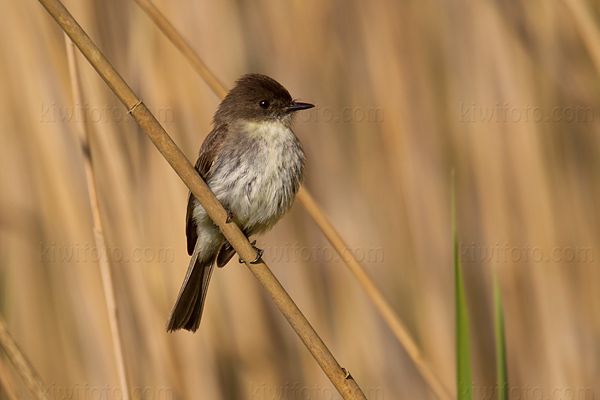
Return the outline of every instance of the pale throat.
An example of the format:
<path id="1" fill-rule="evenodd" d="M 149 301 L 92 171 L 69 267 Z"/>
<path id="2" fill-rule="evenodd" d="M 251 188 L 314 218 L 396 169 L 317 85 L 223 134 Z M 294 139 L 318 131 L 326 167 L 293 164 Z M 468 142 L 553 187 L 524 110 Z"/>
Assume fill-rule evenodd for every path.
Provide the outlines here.
<path id="1" fill-rule="evenodd" d="M 266 179 L 274 179 L 279 180 L 284 177 L 278 176 L 281 166 L 285 169 L 290 168 L 299 161 L 299 154 L 291 150 L 295 148 L 297 143 L 297 139 L 289 126 L 278 120 L 255 122 L 247 122 L 245 128 L 245 136 L 251 141 L 261 143 L 258 147 L 258 154 L 255 154 L 257 161 L 262 162 L 262 166 L 258 168 Z"/>
<path id="2" fill-rule="evenodd" d="M 243 122 L 245 133 L 249 138 L 262 138 L 268 141 L 275 141 L 289 139 L 293 139 L 294 136 L 289 126 L 282 121 L 278 120 L 271 120 L 267 121 L 258 122 L 254 121 L 247 121 Z"/>

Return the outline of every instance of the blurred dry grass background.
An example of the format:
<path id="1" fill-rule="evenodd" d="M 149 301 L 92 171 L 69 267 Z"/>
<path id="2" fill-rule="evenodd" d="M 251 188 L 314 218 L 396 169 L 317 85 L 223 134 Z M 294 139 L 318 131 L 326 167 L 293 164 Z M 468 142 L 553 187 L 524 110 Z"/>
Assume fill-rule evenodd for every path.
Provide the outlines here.
<path id="1" fill-rule="evenodd" d="M 295 96 L 318 106 L 297 120 L 295 129 L 310 159 L 305 183 L 396 308 L 447 387 L 454 392 L 453 292 L 449 202 L 450 170 L 456 168 L 459 240 L 470 313 L 475 399 L 489 399 L 495 384 L 491 273 L 498 270 L 504 304 L 511 398 L 585 399 L 600 395 L 600 273 L 597 267 L 600 227 L 598 76 L 573 16 L 563 2 L 427 1 L 416 2 L 200 2 L 156 3 L 228 87 L 244 72 L 261 72 L 276 78 Z M 134 399 L 338 399 L 329 382 L 246 268 L 234 262 L 214 274 L 200 332 L 165 334 L 165 321 L 187 266 L 184 227 L 186 188 L 83 58 L 79 57 L 103 221 L 112 259 L 126 361 Z M 3 1 L 0 16 L 0 113 L 0 314 L 55 398 L 120 398 L 95 250 L 81 153 L 76 139 L 69 74 L 62 31 L 36 1 Z M 297 206 L 272 232 L 258 240 L 266 260 L 342 365 L 349 369 L 370 399 L 422 399 L 433 398 L 405 353 L 360 288 L 302 208 Z M 64 2 L 66 6 L 193 162 L 219 100 L 133 2 Z M 22 399 L 29 396 L 2 354 L 0 359 Z M 584 4 L 598 25 L 597 4 Z"/>

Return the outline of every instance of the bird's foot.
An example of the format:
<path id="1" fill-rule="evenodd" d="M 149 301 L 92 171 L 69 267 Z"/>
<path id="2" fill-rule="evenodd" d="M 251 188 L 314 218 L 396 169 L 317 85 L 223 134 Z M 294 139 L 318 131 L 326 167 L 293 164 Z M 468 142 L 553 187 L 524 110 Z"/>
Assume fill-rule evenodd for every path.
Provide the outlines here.
<path id="1" fill-rule="evenodd" d="M 252 261 L 251 264 L 255 264 L 258 263 L 262 256 L 264 252 L 263 250 L 255 246 L 256 242 L 256 240 L 255 240 L 251 243 L 257 254 L 255 260 Z"/>
<path id="2" fill-rule="evenodd" d="M 227 210 L 227 215 L 225 223 L 229 223 L 233 221 L 234 214 L 233 211 L 229 210 Z M 213 226 L 216 228 L 220 227 L 218 225 L 218 224 L 213 221 Z"/>
<path id="3" fill-rule="evenodd" d="M 258 263 L 262 256 L 264 252 L 263 250 L 255 246 L 256 242 L 256 240 L 255 240 L 251 243 L 252 247 L 256 250 L 256 257 L 252 262 L 251 260 L 250 264 L 254 264 Z M 240 258 L 238 259 L 239 263 L 244 263 L 244 261 Z"/>

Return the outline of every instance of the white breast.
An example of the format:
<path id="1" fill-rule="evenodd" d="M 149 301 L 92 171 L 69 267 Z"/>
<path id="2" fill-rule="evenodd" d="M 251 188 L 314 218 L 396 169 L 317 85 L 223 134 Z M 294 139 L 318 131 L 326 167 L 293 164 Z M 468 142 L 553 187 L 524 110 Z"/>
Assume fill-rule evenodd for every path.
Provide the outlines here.
<path id="1" fill-rule="evenodd" d="M 291 206 L 297 189 L 302 178 L 304 156 L 299 142 L 291 130 L 280 122 L 261 123 L 245 123 L 245 133 L 237 137 L 237 142 L 224 145 L 211 170 L 208 182 L 210 188 L 224 206 L 234 212 L 234 220 L 248 235 L 263 232 L 271 228 Z"/>

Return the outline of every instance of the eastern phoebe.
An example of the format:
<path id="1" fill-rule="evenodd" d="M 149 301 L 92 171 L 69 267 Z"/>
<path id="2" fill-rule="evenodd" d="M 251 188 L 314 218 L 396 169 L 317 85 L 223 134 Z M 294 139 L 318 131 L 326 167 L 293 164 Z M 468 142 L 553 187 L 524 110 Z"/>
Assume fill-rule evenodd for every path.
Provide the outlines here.
<path id="1" fill-rule="evenodd" d="M 296 111 L 312 108 L 312 104 L 296 102 L 282 85 L 271 78 L 258 74 L 243 75 L 220 104 L 213 118 L 213 129 L 203 142 L 195 168 L 228 212 L 228 220 L 236 223 L 247 237 L 266 232 L 289 210 L 302 181 L 305 159 L 301 144 L 290 128 Z M 215 264 L 219 267 L 225 266 L 235 252 L 195 197 L 190 193 L 188 197 L 186 224 L 187 248 L 191 258 L 185 278 L 167 323 L 167 331 L 184 329 L 194 332 L 198 329 L 211 275 Z M 262 250 L 257 249 L 256 263 L 262 255 Z"/>

